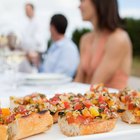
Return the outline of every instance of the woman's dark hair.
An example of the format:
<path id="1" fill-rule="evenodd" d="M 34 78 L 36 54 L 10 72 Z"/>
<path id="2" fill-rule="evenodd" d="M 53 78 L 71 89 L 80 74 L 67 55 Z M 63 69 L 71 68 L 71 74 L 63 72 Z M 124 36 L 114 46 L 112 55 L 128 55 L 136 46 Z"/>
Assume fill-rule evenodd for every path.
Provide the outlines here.
<path id="1" fill-rule="evenodd" d="M 56 28 L 57 32 L 61 34 L 65 34 L 66 28 L 67 28 L 68 22 L 65 16 L 61 14 L 58 14 L 54 15 L 51 19 L 50 24 L 54 26 Z"/>
<path id="2" fill-rule="evenodd" d="M 118 3 L 117 0 L 91 0 L 92 2 L 95 6 L 97 12 L 98 20 L 98 25 L 99 25 L 98 27 L 102 30 L 107 28 L 108 30 L 113 31 L 117 28 L 120 27 L 122 28 L 123 27 L 122 25 L 122 21 L 119 15 L 118 7 Z"/>

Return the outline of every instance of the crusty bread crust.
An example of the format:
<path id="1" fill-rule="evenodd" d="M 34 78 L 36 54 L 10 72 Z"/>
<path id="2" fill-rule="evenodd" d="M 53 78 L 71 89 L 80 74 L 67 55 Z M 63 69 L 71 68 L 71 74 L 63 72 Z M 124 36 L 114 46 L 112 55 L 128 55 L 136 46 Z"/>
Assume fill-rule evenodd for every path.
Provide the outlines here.
<path id="1" fill-rule="evenodd" d="M 8 132 L 7 129 L 8 131 L 8 126 L 6 125 L 0 125 L 0 140 L 8 140 Z"/>
<path id="2" fill-rule="evenodd" d="M 10 97 L 10 109 L 13 110 L 14 108 L 19 106 L 20 105 L 15 103 L 15 99 L 13 98 L 12 100 Z"/>
<path id="3" fill-rule="evenodd" d="M 57 111 L 53 116 L 53 122 L 55 123 L 59 122 L 58 121 L 59 116 L 58 115 L 59 111 Z"/>
<path id="4" fill-rule="evenodd" d="M 125 122 L 131 124 L 140 124 L 140 117 L 138 117 L 134 116 L 134 114 L 128 110 L 126 111 L 121 115 L 121 119 Z"/>
<path id="5" fill-rule="evenodd" d="M 61 117 L 63 118 L 59 118 L 58 121 L 59 126 L 63 134 L 65 134 L 67 136 L 71 136 L 86 135 L 94 134 L 98 133 L 102 133 L 111 131 L 115 126 L 117 121 L 117 119 L 113 119 L 102 121 L 97 121 L 91 122 L 87 124 L 68 124 L 68 122 L 67 122 L 65 117 Z"/>
<path id="6" fill-rule="evenodd" d="M 10 138 L 14 140 L 16 140 L 28 137 L 36 134 L 41 133 L 48 130 L 52 126 L 53 122 L 53 119 L 49 112 L 47 111 L 48 112 L 38 113 L 34 113 L 28 116 L 16 119 L 16 120 L 9 125 Z"/>

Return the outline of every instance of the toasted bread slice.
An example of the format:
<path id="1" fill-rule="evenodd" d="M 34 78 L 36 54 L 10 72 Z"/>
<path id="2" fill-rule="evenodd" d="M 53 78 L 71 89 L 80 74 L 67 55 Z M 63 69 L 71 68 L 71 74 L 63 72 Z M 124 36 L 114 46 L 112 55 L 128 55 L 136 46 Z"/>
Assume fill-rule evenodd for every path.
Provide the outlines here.
<path id="1" fill-rule="evenodd" d="M 105 120 L 95 121 L 85 124 L 80 123 L 78 124 L 74 123 L 72 124 L 68 124 L 68 123 L 65 117 L 61 117 L 60 119 L 59 117 L 58 123 L 61 130 L 64 135 L 69 136 L 87 135 L 99 133 L 102 133 L 110 131 L 115 127 L 117 120 L 118 119 L 113 119 Z"/>
<path id="2" fill-rule="evenodd" d="M 0 125 L 0 140 L 8 140 L 8 126 L 6 125 Z"/>
<path id="3" fill-rule="evenodd" d="M 11 139 L 16 140 L 28 137 L 34 135 L 44 132 L 50 129 L 53 123 L 53 119 L 49 112 L 50 111 L 44 111 L 46 112 L 34 113 L 25 117 L 18 118 L 10 124 L 9 125 L 9 134 Z"/>
<path id="4" fill-rule="evenodd" d="M 135 116 L 133 113 L 128 110 L 124 112 L 121 117 L 124 122 L 131 124 L 140 124 L 140 117 Z"/>

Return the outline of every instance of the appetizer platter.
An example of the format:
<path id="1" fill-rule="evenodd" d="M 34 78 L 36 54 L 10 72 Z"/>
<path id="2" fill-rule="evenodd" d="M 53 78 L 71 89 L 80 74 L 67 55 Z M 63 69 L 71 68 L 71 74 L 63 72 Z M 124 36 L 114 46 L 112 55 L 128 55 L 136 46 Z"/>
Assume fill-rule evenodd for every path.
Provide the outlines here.
<path id="1" fill-rule="evenodd" d="M 0 140 L 16 140 L 23 139 L 28 140 L 49 139 L 53 140 L 60 139 L 68 139 L 74 140 L 78 139 L 82 140 L 86 139 L 90 140 L 91 139 L 100 140 L 104 138 L 112 140 L 123 139 L 125 138 L 129 140 L 140 138 L 140 94 L 138 91 L 126 89 L 117 92 L 109 89 L 105 87 L 101 84 L 97 85 L 92 85 L 88 91 L 83 94 L 70 92 L 71 93 L 56 93 L 48 98 L 47 95 L 40 93 L 34 93 L 28 94 L 23 97 L 16 97 L 12 96 L 6 101 L 10 103 L 8 108 L 0 108 Z"/>

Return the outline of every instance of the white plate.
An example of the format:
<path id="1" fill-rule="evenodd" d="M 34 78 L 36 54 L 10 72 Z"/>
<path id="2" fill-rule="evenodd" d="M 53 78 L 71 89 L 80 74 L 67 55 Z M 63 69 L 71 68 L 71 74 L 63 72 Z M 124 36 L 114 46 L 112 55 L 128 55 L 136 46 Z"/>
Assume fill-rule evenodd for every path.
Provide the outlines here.
<path id="1" fill-rule="evenodd" d="M 35 74 L 28 74 L 24 75 L 24 84 L 33 85 L 48 85 L 57 84 L 61 84 L 65 83 L 73 81 L 72 80 L 72 78 L 62 74 L 58 74 L 46 73 L 47 74 L 43 73 L 37 73 Z"/>
<path id="2" fill-rule="evenodd" d="M 25 140 L 60 140 L 104 140 L 102 139 L 107 140 L 136 140 L 140 139 L 140 125 L 135 124 L 131 125 L 128 124 L 123 122 L 120 120 L 119 119 L 116 126 L 113 130 L 113 131 L 107 133 L 97 134 L 90 135 L 84 136 L 68 137 L 62 134 L 57 124 L 53 125 L 53 127 L 48 131 L 44 133 L 27 138 Z M 81 91 L 79 92 L 83 93 L 89 89 L 89 86 L 87 85 L 75 83 L 71 83 L 73 84 L 67 84 L 65 87 L 65 88 L 61 86 L 60 88 L 55 91 L 56 92 L 68 92 L 73 89 L 74 92 Z M 8 98 L 0 98 L 2 102 L 4 107 L 8 106 L 9 102 Z M 112 89 L 108 89 L 112 92 L 116 92 L 116 90 Z M 48 95 L 49 98 L 51 96 L 49 95 Z M 21 93 L 20 96 L 22 96 Z M 51 95 L 52 97 L 53 95 L 53 94 Z M 62 90 L 63 89 L 65 90 Z"/>
<path id="3" fill-rule="evenodd" d="M 84 136 L 82 136 L 68 137 L 62 134 L 60 130 L 58 125 L 57 124 L 53 125 L 51 129 L 48 131 L 44 133 L 39 134 L 25 139 L 24 140 L 55 140 L 104 140 L 102 139 L 107 140 L 138 140 L 140 137 L 140 125 L 138 124 L 134 124 L 130 125 L 121 121 L 122 120 L 118 120 L 118 121 L 115 128 L 114 127 L 113 131 L 106 133 L 96 134 Z M 9 104 L 8 98 L 1 98 L 5 105 L 7 105 Z M 5 107 L 7 106 L 3 106 Z"/>
<path id="4" fill-rule="evenodd" d="M 57 124 L 53 125 L 53 127 L 47 132 L 43 133 L 39 135 L 33 136 L 29 138 L 25 139 L 28 140 L 40 140 L 38 139 L 47 140 L 119 140 L 117 139 L 122 140 L 138 140 L 140 137 L 140 125 L 130 125 L 125 123 L 120 120 L 119 119 L 116 126 L 113 130 L 113 131 L 107 133 L 97 134 L 90 135 L 84 136 L 68 137 L 62 134 Z"/>

